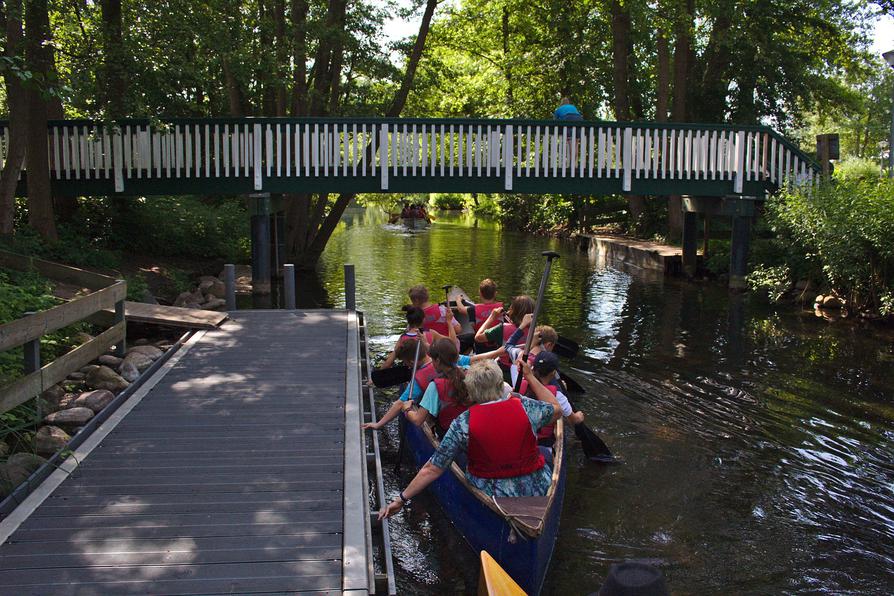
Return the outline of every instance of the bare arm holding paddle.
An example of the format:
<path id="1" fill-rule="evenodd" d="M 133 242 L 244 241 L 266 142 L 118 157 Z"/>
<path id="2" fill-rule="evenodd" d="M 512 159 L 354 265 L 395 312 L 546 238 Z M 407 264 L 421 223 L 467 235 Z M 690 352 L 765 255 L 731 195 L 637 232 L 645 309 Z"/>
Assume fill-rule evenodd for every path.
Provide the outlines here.
<path id="1" fill-rule="evenodd" d="M 516 362 L 516 365 L 522 373 L 530 388 L 538 400 L 552 405 L 554 412 L 549 424 L 553 423 L 562 416 L 562 409 L 557 399 L 539 380 L 536 376 L 530 364 L 521 356 Z"/>
<path id="2" fill-rule="evenodd" d="M 475 334 L 474 342 L 481 343 L 488 343 L 486 332 L 491 330 L 495 326 L 495 322 L 502 320 L 504 310 L 503 307 L 497 307 L 489 313 L 488 317 Z"/>

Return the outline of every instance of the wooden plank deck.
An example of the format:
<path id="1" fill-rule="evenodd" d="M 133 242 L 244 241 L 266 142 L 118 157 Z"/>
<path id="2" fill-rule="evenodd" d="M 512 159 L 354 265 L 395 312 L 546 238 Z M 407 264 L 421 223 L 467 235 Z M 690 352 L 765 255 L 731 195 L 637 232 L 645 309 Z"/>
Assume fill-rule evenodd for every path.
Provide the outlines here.
<path id="1" fill-rule="evenodd" d="M 0 574 L 0 594 L 181 594 L 294 592 L 366 592 L 369 562 L 363 528 L 368 524 L 365 481 L 359 437 L 359 373 L 357 369 L 356 317 L 352 312 L 322 311 L 238 311 L 223 326 L 195 338 L 91 436 L 72 457 L 0 525 Z"/>
<path id="2" fill-rule="evenodd" d="M 228 317 L 228 313 L 208 310 L 186 308 L 126 301 L 125 306 L 125 318 L 130 322 L 148 323 L 188 328 L 203 329 L 212 329 L 217 327 Z"/>

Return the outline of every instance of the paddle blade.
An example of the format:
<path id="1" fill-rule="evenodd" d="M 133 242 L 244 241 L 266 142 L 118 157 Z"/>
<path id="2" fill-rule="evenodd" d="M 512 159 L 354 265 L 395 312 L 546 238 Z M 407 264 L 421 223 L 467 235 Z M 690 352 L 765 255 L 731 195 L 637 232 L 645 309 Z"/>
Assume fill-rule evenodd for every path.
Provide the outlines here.
<path id="1" fill-rule="evenodd" d="M 614 461 L 615 459 L 608 447 L 586 424 L 582 422 L 574 425 L 575 434 L 581 442 L 586 457 L 591 460 L 606 463 Z"/>
<path id="2" fill-rule="evenodd" d="M 552 351 L 562 357 L 572 359 L 579 353 L 579 345 L 573 341 L 560 335 L 557 342 Z"/>
<path id="3" fill-rule="evenodd" d="M 403 365 L 384 369 L 376 369 L 371 372 L 371 379 L 376 387 L 383 388 L 395 386 L 409 381 L 411 377 L 411 372 L 409 368 Z"/>
<path id="4" fill-rule="evenodd" d="M 492 557 L 487 551 L 482 550 L 480 555 L 481 565 L 481 569 L 478 593 L 479 596 L 525 596 L 525 592 L 506 572 Z"/>
<path id="5" fill-rule="evenodd" d="M 561 379 L 564 383 L 568 393 L 579 395 L 586 393 L 584 389 L 578 382 L 568 375 L 568 373 L 563 371 L 561 374 Z"/>

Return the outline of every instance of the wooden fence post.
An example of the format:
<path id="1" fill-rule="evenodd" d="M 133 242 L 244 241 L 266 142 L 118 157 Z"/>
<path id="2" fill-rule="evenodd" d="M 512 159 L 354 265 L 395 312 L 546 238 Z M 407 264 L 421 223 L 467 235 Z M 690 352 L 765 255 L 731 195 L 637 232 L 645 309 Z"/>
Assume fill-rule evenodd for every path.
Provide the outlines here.
<path id="1" fill-rule="evenodd" d="M 41 368 L 40 353 L 40 339 L 36 338 L 23 344 L 24 361 L 23 368 L 24 375 L 27 375 L 37 371 Z M 24 316 L 33 316 L 36 312 L 26 312 Z"/>
<path id="2" fill-rule="evenodd" d="M 115 303 L 115 308 L 114 325 L 125 321 L 125 300 L 121 299 Z M 126 353 L 126 329 L 125 334 L 116 345 L 115 355 L 123 358 Z"/>

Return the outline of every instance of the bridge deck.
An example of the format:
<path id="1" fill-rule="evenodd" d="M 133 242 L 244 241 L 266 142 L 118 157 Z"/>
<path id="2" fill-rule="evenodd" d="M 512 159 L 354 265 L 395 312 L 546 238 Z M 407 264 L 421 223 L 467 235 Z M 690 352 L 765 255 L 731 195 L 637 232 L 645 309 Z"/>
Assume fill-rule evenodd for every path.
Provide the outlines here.
<path id="1" fill-rule="evenodd" d="M 241 311 L 219 329 L 207 331 L 168 363 L 83 445 L 91 453 L 67 476 L 60 470 L 48 479 L 49 488 L 36 492 L 2 524 L 20 524 L 0 548 L 0 593 L 170 594 L 340 591 L 368 587 L 363 528 L 365 508 L 351 501 L 366 492 L 360 465 L 359 425 L 347 421 L 358 420 L 359 386 L 355 315 L 344 311 Z"/>

